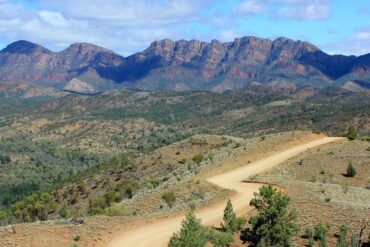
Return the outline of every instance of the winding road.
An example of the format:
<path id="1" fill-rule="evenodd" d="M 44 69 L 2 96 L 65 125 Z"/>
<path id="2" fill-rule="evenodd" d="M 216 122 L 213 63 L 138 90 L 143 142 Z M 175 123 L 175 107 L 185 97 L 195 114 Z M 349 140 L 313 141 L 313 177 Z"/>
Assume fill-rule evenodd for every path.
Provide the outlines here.
<path id="1" fill-rule="evenodd" d="M 252 209 L 249 205 L 249 201 L 253 198 L 253 193 L 258 191 L 261 184 L 249 183 L 243 183 L 244 180 L 251 176 L 262 173 L 278 165 L 286 160 L 295 156 L 311 148 L 317 147 L 321 145 L 341 140 L 344 138 L 332 137 L 322 137 L 322 138 L 292 147 L 252 163 L 248 164 L 248 156 L 243 160 L 237 161 L 244 165 L 238 168 L 222 174 L 208 178 L 207 181 L 220 187 L 227 189 L 234 190 L 236 193 L 230 198 L 233 204 L 235 212 L 239 215 L 245 214 Z M 164 219 L 136 228 L 123 232 L 112 240 L 108 246 L 111 247 L 156 247 L 167 246 L 170 238 L 174 232 L 178 231 L 181 227 L 181 223 L 184 218 L 184 214 L 170 218 Z M 196 215 L 202 219 L 202 223 L 209 225 L 219 225 L 222 220 L 224 207 L 227 201 L 220 201 L 214 205 L 197 210 Z"/>

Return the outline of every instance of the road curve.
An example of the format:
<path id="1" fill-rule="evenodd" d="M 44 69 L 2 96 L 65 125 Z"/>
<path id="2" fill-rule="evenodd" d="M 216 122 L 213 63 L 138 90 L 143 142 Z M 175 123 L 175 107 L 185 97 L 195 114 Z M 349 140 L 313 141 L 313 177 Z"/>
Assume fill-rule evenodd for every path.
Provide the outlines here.
<path id="1" fill-rule="evenodd" d="M 249 202 L 253 197 L 253 193 L 258 191 L 261 184 L 243 183 L 242 181 L 251 176 L 262 173 L 278 165 L 284 161 L 297 155 L 311 148 L 344 139 L 336 137 L 323 137 L 320 139 L 299 145 L 279 152 L 258 161 L 248 164 L 247 156 L 245 159 L 245 166 L 243 166 L 222 174 L 208 178 L 207 181 L 220 187 L 236 191 L 231 200 L 235 210 L 238 215 L 244 214 L 251 210 Z M 156 247 L 167 246 L 169 240 L 173 233 L 177 231 L 181 228 L 181 223 L 184 218 L 184 214 L 175 217 L 159 220 L 153 223 L 126 231 L 113 239 L 108 245 L 108 247 Z M 210 225 L 212 224 L 217 225 L 222 221 L 223 211 L 227 201 L 221 201 L 216 204 L 206 208 L 199 209 L 196 213 L 197 217 L 201 218 L 203 223 Z"/>

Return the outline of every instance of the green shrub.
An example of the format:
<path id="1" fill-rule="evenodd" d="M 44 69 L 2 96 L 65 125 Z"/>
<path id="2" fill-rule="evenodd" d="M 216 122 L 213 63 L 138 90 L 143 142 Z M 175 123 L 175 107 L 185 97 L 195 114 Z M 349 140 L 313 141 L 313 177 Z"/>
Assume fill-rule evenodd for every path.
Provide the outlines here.
<path id="1" fill-rule="evenodd" d="M 348 231 L 348 227 L 346 225 L 342 225 L 340 228 L 339 235 L 337 241 L 336 247 L 345 247 L 349 246 L 347 244 L 346 236 Z"/>
<path id="2" fill-rule="evenodd" d="M 207 241 L 207 235 L 208 233 L 206 228 L 201 224 L 201 220 L 196 217 L 193 211 L 189 212 L 185 219 L 182 223 L 182 227 L 180 232 L 176 233 L 172 236 L 168 245 L 170 247 L 184 247 L 188 246 L 195 247 L 204 247 Z"/>
<path id="3" fill-rule="evenodd" d="M 124 206 L 120 204 L 114 204 L 112 205 L 106 209 L 105 215 L 106 214 L 108 216 L 124 216 L 128 214 Z"/>
<path id="4" fill-rule="evenodd" d="M 5 211 L 0 210 L 0 225 L 6 225 L 8 222 L 8 213 Z"/>
<path id="5" fill-rule="evenodd" d="M 105 198 L 103 198 L 99 197 L 99 198 L 90 199 L 89 204 L 89 213 L 93 215 L 99 214 L 103 214 L 104 213 L 104 209 L 108 206 L 107 205 Z"/>
<path id="6" fill-rule="evenodd" d="M 328 226 L 325 226 L 325 225 L 321 223 L 315 227 L 316 238 L 319 240 L 319 247 L 328 247 L 327 239 L 328 235 Z"/>
<path id="7" fill-rule="evenodd" d="M 208 228 L 207 231 L 206 235 L 206 239 L 211 243 L 212 243 L 212 246 L 217 247 L 223 247 L 231 245 L 229 244 L 235 241 L 233 236 L 231 232 L 221 232 L 213 228 Z"/>
<path id="8" fill-rule="evenodd" d="M 109 207 L 113 202 L 118 202 L 122 201 L 123 197 L 119 192 L 112 190 L 109 191 L 105 193 L 103 197 L 104 197 L 106 203 Z"/>
<path id="9" fill-rule="evenodd" d="M 310 247 L 314 247 L 315 240 L 314 239 L 314 230 L 310 227 L 308 229 L 307 227 L 305 233 L 305 237 L 306 237 L 308 241 L 307 246 Z"/>
<path id="10" fill-rule="evenodd" d="M 355 126 L 354 125 L 350 125 L 348 128 L 346 136 L 349 140 L 355 140 L 357 137 L 357 130 Z"/>
<path id="11" fill-rule="evenodd" d="M 145 188 L 152 190 L 150 189 L 154 189 L 157 188 L 160 184 L 161 182 L 162 181 L 156 178 L 150 178 L 148 182 L 147 182 L 145 186 L 147 187 Z"/>
<path id="12" fill-rule="evenodd" d="M 59 210 L 59 216 L 63 218 L 66 218 L 70 216 L 70 211 L 67 204 L 64 204 Z"/>
<path id="13" fill-rule="evenodd" d="M 76 235 L 73 240 L 75 241 L 79 241 L 80 240 L 80 236 L 78 235 Z"/>
<path id="14" fill-rule="evenodd" d="M 209 153 L 208 154 L 208 159 L 212 162 L 215 155 L 215 154 L 211 152 Z"/>
<path id="15" fill-rule="evenodd" d="M 199 154 L 194 155 L 192 159 L 193 161 L 199 165 L 203 160 L 204 158 L 203 154 L 199 153 Z"/>
<path id="16" fill-rule="evenodd" d="M 352 177 L 356 176 L 356 170 L 353 165 L 352 162 L 349 162 L 349 164 L 347 168 L 347 176 Z"/>
<path id="17" fill-rule="evenodd" d="M 174 192 L 172 191 L 168 191 L 170 192 L 164 192 L 162 195 L 162 199 L 166 202 L 170 209 L 171 208 L 172 208 L 176 200 L 176 196 Z"/>

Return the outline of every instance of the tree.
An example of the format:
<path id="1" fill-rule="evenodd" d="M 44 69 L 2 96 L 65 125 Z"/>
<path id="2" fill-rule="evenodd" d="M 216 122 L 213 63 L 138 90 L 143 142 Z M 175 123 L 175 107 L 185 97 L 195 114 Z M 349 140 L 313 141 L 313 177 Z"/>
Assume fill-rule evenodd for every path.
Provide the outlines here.
<path id="1" fill-rule="evenodd" d="M 168 191 L 170 192 L 164 192 L 162 195 L 162 199 L 166 202 L 170 209 L 171 208 L 172 208 L 175 202 L 176 198 L 176 196 L 174 192 L 172 191 Z"/>
<path id="2" fill-rule="evenodd" d="M 337 242 L 336 247 L 345 247 L 349 246 L 347 244 L 346 237 L 348 229 L 349 228 L 345 225 L 342 225 L 340 229 L 338 238 Z"/>
<path id="3" fill-rule="evenodd" d="M 242 238 L 245 240 L 250 242 L 251 246 L 263 247 L 274 246 L 288 247 L 293 246 L 293 237 L 297 234 L 299 229 L 296 223 L 297 216 L 295 210 L 288 211 L 288 206 L 290 198 L 279 191 L 271 185 L 263 186 L 259 189 L 259 193 L 254 194 L 255 198 L 251 200 L 250 205 L 255 207 L 258 212 L 256 216 L 252 216 L 249 221 L 251 227 L 246 229 L 242 233 Z"/>
<path id="4" fill-rule="evenodd" d="M 224 210 L 224 214 L 223 218 L 224 222 L 222 225 L 222 228 L 224 232 L 236 232 L 238 227 L 236 215 L 233 210 L 233 206 L 230 199 L 227 202 L 226 208 Z"/>
<path id="5" fill-rule="evenodd" d="M 208 229 L 207 234 L 207 240 L 212 243 L 212 246 L 215 247 L 222 247 L 229 246 L 230 243 L 235 241 L 233 236 L 232 233 L 228 232 L 222 232 L 217 230 L 213 228 L 206 228 Z"/>
<path id="6" fill-rule="evenodd" d="M 347 176 L 352 177 L 356 176 L 356 170 L 353 165 L 352 162 L 349 162 L 349 164 L 347 168 Z"/>
<path id="7" fill-rule="evenodd" d="M 348 128 L 347 130 L 347 134 L 346 135 L 349 140 L 355 140 L 357 137 L 357 130 L 355 126 L 351 124 Z"/>
<path id="8" fill-rule="evenodd" d="M 203 154 L 199 153 L 201 154 L 197 154 L 193 156 L 192 160 L 199 165 L 203 160 L 204 158 Z"/>
<path id="9" fill-rule="evenodd" d="M 207 229 L 201 224 L 201 220 L 196 217 L 193 211 L 192 211 L 187 214 L 185 219 L 182 223 L 182 227 L 180 232 L 174 234 L 171 238 L 168 246 L 171 247 L 202 247 L 206 245 L 207 239 Z"/>

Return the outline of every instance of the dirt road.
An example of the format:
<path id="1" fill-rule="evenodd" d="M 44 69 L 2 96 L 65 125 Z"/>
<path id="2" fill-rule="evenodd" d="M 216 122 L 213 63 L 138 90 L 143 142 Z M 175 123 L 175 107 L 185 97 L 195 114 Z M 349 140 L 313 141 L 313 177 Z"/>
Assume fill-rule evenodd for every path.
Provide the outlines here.
<path id="1" fill-rule="evenodd" d="M 309 149 L 325 144 L 343 139 L 344 138 L 326 137 L 321 138 L 321 139 L 298 145 L 275 154 L 258 161 L 248 164 L 248 157 L 237 161 L 242 162 L 246 165 L 233 170 L 219 175 L 208 178 L 207 181 L 223 188 L 237 191 L 231 199 L 235 210 L 238 215 L 243 214 L 251 210 L 249 202 L 253 197 L 253 193 L 258 191 L 261 184 L 243 183 L 242 181 L 249 177 L 266 171 L 276 166 L 284 161 L 297 155 Z M 156 247 L 167 246 L 169 240 L 173 233 L 179 231 L 184 215 L 166 219 L 124 232 L 115 238 L 109 243 L 108 247 Z M 209 225 L 213 224 L 217 225 L 222 221 L 223 211 L 227 201 L 222 201 L 210 207 L 201 209 L 196 212 L 197 217 L 201 218 L 203 223 Z"/>

